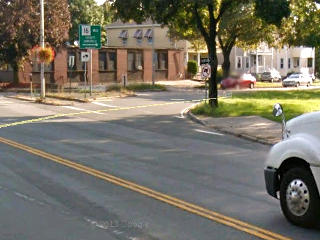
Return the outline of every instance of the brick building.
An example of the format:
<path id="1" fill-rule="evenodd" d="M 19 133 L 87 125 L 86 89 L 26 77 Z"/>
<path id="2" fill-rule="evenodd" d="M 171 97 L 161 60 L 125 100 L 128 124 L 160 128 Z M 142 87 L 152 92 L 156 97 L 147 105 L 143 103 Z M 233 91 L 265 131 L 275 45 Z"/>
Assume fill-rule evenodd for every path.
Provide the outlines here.
<path id="1" fill-rule="evenodd" d="M 92 50 L 92 69 L 88 63 L 88 77 L 92 73 L 93 84 L 121 83 L 124 77 L 130 82 L 151 82 L 153 77 L 156 80 L 174 80 L 184 78 L 185 74 L 185 50 L 183 45 L 186 41 L 175 42 L 168 37 L 167 28 L 163 28 L 158 24 L 152 24 L 148 23 L 139 25 L 132 23 L 124 24 L 118 23 L 107 26 L 107 44 L 98 50 Z M 63 85 L 68 86 L 71 82 L 72 86 L 84 83 L 84 63 L 82 63 L 80 58 L 82 50 L 75 46 L 66 46 L 57 50 L 55 60 L 50 64 L 45 66 L 45 78 L 47 84 Z M 29 61 L 24 64 L 24 68 L 19 73 L 19 81 L 26 83 L 30 81 L 30 75 L 35 83 L 40 82 L 40 65 Z M 9 68 L 0 72 L 0 79 L 5 75 L 6 79 L 11 78 Z M 154 74 L 152 74 L 152 62 L 154 62 Z M 154 51 L 154 59 L 152 59 L 152 51 Z"/>

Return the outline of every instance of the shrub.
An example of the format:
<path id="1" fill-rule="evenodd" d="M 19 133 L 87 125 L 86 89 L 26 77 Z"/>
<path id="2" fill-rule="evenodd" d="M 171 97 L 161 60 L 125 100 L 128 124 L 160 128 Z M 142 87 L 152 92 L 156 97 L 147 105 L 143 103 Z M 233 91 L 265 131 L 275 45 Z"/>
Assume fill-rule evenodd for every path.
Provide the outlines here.
<path id="1" fill-rule="evenodd" d="M 193 75 L 197 74 L 198 70 L 198 66 L 196 61 L 188 61 L 187 68 L 188 73 Z"/>

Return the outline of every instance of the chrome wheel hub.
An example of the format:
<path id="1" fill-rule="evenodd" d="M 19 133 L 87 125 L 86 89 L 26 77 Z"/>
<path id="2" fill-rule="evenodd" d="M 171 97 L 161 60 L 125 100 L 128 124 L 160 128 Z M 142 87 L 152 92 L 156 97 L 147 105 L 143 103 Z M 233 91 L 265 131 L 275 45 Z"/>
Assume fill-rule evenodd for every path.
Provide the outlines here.
<path id="1" fill-rule="evenodd" d="M 310 198 L 309 191 L 305 183 L 298 179 L 294 179 L 288 186 L 286 193 L 286 199 L 288 207 L 288 208 L 293 215 L 298 216 L 303 216 L 307 211 L 309 207 L 310 203 Z"/>

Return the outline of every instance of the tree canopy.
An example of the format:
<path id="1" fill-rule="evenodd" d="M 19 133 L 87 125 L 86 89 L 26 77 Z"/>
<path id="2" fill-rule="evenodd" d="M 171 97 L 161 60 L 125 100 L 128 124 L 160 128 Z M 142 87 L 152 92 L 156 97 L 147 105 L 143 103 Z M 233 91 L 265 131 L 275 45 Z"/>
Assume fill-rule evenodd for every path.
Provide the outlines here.
<path id="1" fill-rule="evenodd" d="M 179 33 L 179 29 L 189 29 L 183 35 L 187 37 L 195 33 L 203 38 L 207 46 L 212 74 L 209 83 L 209 92 L 210 104 L 213 106 L 218 106 L 217 83 L 216 73 L 217 73 L 217 45 L 216 41 L 223 19 L 227 19 L 227 14 L 239 8 L 251 1 L 245 0 L 115 0 L 112 6 L 116 9 L 118 17 L 125 21 L 132 19 L 139 23 L 149 18 L 159 23 L 167 25 L 172 29 L 177 28 Z M 288 15 L 288 11 L 286 5 L 287 0 L 255 0 L 254 11 L 255 15 L 264 18 L 267 23 L 277 23 L 279 20 Z M 238 23 L 230 14 L 229 19 L 229 23 Z M 271 4 L 272 2 L 276 4 L 275 6 Z M 277 2 L 281 2 L 280 6 Z"/>
<path id="2" fill-rule="evenodd" d="M 311 0 L 291 0 L 290 7 L 291 12 L 289 16 L 283 20 L 280 30 L 280 36 L 283 43 L 293 46 L 297 46 L 301 45 L 315 47 L 320 47 L 320 7 L 315 1 Z"/>
<path id="3" fill-rule="evenodd" d="M 40 26 L 40 2 L 37 0 L 0 0 L 0 61 L 8 63 L 13 67 L 15 73 L 17 73 L 19 67 L 27 55 L 28 51 L 35 45 L 39 44 Z M 69 15 L 67 0 L 47 0 L 45 6 L 45 41 L 53 47 L 59 47 L 64 42 L 68 35 L 70 20 L 70 13 Z M 17 80 L 16 75 L 14 80 Z"/>
<path id="4" fill-rule="evenodd" d="M 104 26 L 112 21 L 113 13 L 111 10 L 109 2 L 106 1 L 103 5 L 99 6 L 97 4 L 94 0 L 68 0 L 69 4 L 69 8 L 71 16 L 71 27 L 69 33 L 69 37 L 71 44 L 78 39 L 78 28 L 79 24 L 85 24 L 98 25 L 102 26 L 102 43 L 106 42 L 106 35 L 105 31 Z"/>
<path id="5" fill-rule="evenodd" d="M 287 44 L 293 46 L 299 46 L 301 45 L 315 47 L 320 46 L 320 0 L 256 0 L 256 13 L 263 19 L 268 22 L 275 24 L 279 29 L 279 40 L 281 44 Z"/>
<path id="6" fill-rule="evenodd" d="M 137 22 L 141 22 L 146 19 L 151 19 L 159 23 L 169 25 L 175 22 L 179 18 L 181 24 L 185 24 L 187 26 L 196 26 L 201 35 L 206 43 L 209 55 L 211 70 L 211 77 L 209 81 L 209 92 L 210 104 L 213 106 L 218 106 L 217 78 L 216 78 L 218 62 L 217 55 L 217 46 L 216 39 L 219 28 L 219 24 L 224 14 L 230 9 L 232 9 L 248 1 L 242 0 L 125 0 L 115 0 L 112 5 L 116 10 L 118 17 L 125 21 L 132 19 Z"/>

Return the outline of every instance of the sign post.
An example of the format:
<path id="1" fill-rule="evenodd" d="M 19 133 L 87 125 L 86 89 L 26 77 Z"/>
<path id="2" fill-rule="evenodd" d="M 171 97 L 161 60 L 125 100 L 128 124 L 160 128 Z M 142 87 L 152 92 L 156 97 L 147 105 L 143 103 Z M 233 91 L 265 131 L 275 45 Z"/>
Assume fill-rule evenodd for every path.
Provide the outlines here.
<path id="1" fill-rule="evenodd" d="M 87 74 L 86 68 L 87 70 L 87 62 L 91 59 L 90 54 L 89 52 L 81 52 L 81 62 L 84 62 L 85 66 L 84 64 L 85 71 L 84 72 L 85 88 L 85 97 L 86 99 L 87 83 L 87 76 L 86 72 Z"/>
<path id="2" fill-rule="evenodd" d="M 100 49 L 101 47 L 101 26 L 97 25 L 86 25 L 80 24 L 79 27 L 79 41 L 80 49 L 90 49 L 90 54 L 87 52 L 88 55 L 90 55 L 90 96 L 92 95 L 92 49 Z M 84 61 L 86 66 L 86 61 Z"/>

